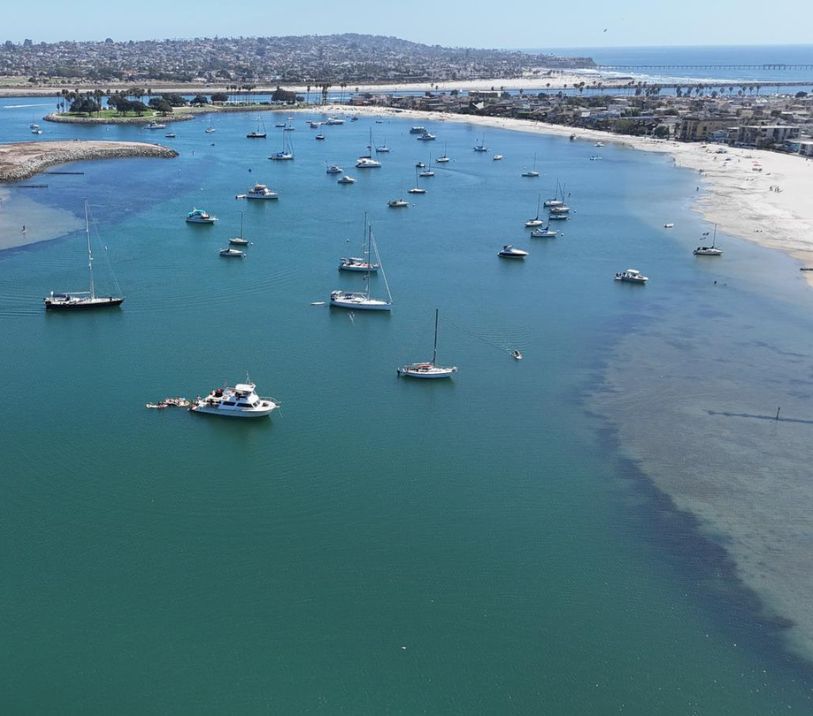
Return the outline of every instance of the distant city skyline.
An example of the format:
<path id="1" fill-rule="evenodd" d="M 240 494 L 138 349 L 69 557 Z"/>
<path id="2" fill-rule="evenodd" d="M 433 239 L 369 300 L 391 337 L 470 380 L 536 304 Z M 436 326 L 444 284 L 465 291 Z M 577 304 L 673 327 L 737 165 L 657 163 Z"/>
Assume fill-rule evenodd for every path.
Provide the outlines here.
<path id="1" fill-rule="evenodd" d="M 352 0 L 342 3 L 315 0 L 295 5 L 287 4 L 282 11 L 269 4 L 233 6 L 211 0 L 176 0 L 172 3 L 156 0 L 141 0 L 133 4 L 122 5 L 100 0 L 83 0 L 73 3 L 41 0 L 33 13 L 30 7 L 15 2 L 4 9 L 0 40 L 46 42 L 103 40 L 108 37 L 118 41 L 181 38 L 297 35 L 347 33 L 387 35 L 422 43 L 458 47 L 555 50 L 559 48 L 602 47 L 812 44 L 813 5 L 807 0 L 787 0 L 779 13 L 767 12 L 753 0 L 720 0 L 713 4 L 699 0 L 685 0 L 682 4 L 656 7 L 642 0 L 621 0 L 610 5 L 597 0 L 543 5 L 533 0 L 516 0 L 498 5 L 482 0 L 448 0 L 444 2 L 413 0 L 407 6 L 382 3 L 378 0 Z"/>

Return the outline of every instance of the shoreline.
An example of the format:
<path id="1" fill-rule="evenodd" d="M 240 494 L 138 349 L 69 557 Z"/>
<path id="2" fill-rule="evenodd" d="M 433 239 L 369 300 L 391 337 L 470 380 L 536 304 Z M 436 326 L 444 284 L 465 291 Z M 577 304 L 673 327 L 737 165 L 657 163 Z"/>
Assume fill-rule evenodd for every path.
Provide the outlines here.
<path id="1" fill-rule="evenodd" d="M 805 265 L 813 265 L 813 206 L 808 199 L 813 193 L 813 162 L 803 157 L 762 150 L 644 138 L 519 119 L 393 109 L 384 107 L 352 107 L 344 105 L 326 105 L 314 110 L 329 114 L 348 113 L 380 117 L 465 123 L 480 127 L 565 137 L 575 135 L 577 141 L 612 143 L 639 150 L 670 155 L 676 166 L 695 170 L 698 175 L 698 190 L 692 208 L 720 231 L 770 249 L 782 251 Z M 813 272 L 803 272 L 809 286 L 813 287 Z M 674 222 L 674 217 L 665 217 L 664 222 Z M 314 111 L 309 107 L 291 111 Z"/>

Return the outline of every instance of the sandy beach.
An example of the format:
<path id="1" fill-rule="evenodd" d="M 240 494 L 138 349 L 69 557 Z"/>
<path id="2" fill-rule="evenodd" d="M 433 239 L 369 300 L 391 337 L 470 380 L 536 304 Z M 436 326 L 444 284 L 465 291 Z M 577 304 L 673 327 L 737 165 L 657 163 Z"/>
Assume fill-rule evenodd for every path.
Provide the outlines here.
<path id="1" fill-rule="evenodd" d="M 813 162 L 803 157 L 761 150 L 679 142 L 621 135 L 525 120 L 391 109 L 382 107 L 349 107 L 342 105 L 319 107 L 320 112 L 331 114 L 345 114 L 349 112 L 385 118 L 393 118 L 467 123 L 480 127 L 568 137 L 574 133 L 577 141 L 612 143 L 646 151 L 663 153 L 671 156 L 677 166 L 694 170 L 698 173 L 696 202 L 692 206 L 709 221 L 717 225 L 720 232 L 727 233 L 771 249 L 783 251 L 806 265 L 813 265 L 813 207 L 809 199 L 813 192 Z M 813 287 L 813 272 L 805 272 L 808 283 Z M 676 223 L 675 216 L 664 220 Z"/>

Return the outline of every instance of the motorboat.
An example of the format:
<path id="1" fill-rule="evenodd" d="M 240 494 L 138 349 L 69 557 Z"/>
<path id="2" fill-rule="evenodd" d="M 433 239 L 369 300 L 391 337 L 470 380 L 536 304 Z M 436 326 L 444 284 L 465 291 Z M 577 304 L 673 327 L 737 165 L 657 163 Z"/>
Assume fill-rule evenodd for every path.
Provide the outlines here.
<path id="1" fill-rule="evenodd" d="M 345 120 L 341 118 L 329 117 L 325 122 L 326 125 L 333 126 L 343 125 Z"/>
<path id="2" fill-rule="evenodd" d="M 402 199 L 395 199 L 388 201 L 388 208 L 405 208 L 409 206 L 409 204 L 406 200 Z"/>
<path id="3" fill-rule="evenodd" d="M 329 165 L 326 169 L 326 173 L 330 175 L 341 174 L 343 173 L 343 169 L 339 166 L 334 164 L 335 165 Z"/>
<path id="4" fill-rule="evenodd" d="M 345 185 L 354 184 L 356 180 L 352 177 L 348 175 L 344 175 L 336 181 L 338 182 L 336 183 Z"/>
<path id="5" fill-rule="evenodd" d="M 326 138 L 327 137 L 323 134 L 319 133 L 320 134 L 315 135 L 315 140 L 320 141 L 324 141 Z"/>
<path id="6" fill-rule="evenodd" d="M 648 281 L 648 277 L 644 276 L 637 269 L 629 268 L 621 272 L 616 273 L 614 278 L 618 281 L 639 284 L 644 284 Z"/>
<path id="7" fill-rule="evenodd" d="M 318 129 L 321 125 L 322 123 L 318 121 L 310 120 L 308 123 L 309 127 L 313 129 Z"/>
<path id="8" fill-rule="evenodd" d="M 511 351 L 511 356 L 516 360 L 521 360 L 523 359 L 523 355 L 520 350 L 516 349 L 515 349 Z"/>
<path id="9" fill-rule="evenodd" d="M 119 306 L 124 300 L 124 296 L 96 296 L 93 269 L 93 258 L 91 245 L 88 203 L 86 201 L 85 206 L 86 230 L 89 277 L 89 290 L 80 292 L 64 292 L 56 293 L 51 291 L 50 295 L 43 299 L 45 310 L 61 311 L 84 310 L 106 308 Z"/>
<path id="10" fill-rule="evenodd" d="M 664 226 L 665 229 L 670 229 L 674 228 L 674 223 L 670 222 L 669 223 L 665 223 Z"/>
<path id="11" fill-rule="evenodd" d="M 415 167 L 419 169 L 422 169 L 426 167 L 426 165 L 424 162 L 420 161 L 418 161 L 417 163 L 416 161 Z"/>
<path id="12" fill-rule="evenodd" d="M 501 258 L 516 259 L 523 259 L 528 256 L 528 252 L 514 247 L 510 244 L 506 244 L 498 253 Z"/>
<path id="13" fill-rule="evenodd" d="M 414 126 L 410 128 L 409 133 L 412 134 L 423 134 L 427 132 L 426 128 L 422 126 Z"/>
<path id="14" fill-rule="evenodd" d="M 256 393 L 256 386 L 252 383 L 243 383 L 230 387 L 214 388 L 206 398 L 197 397 L 189 408 L 190 412 L 236 418 L 253 418 L 266 417 L 279 407 L 279 402 L 269 397 L 259 397 Z"/>
<path id="15" fill-rule="evenodd" d="M 380 162 L 368 156 L 362 156 L 357 159 L 355 166 L 360 169 L 364 169 L 379 168 L 382 166 Z"/>
<path id="16" fill-rule="evenodd" d="M 376 146 L 374 150 L 378 153 L 388 153 L 391 151 L 389 146 L 385 144 L 385 145 Z"/>
<path id="17" fill-rule="evenodd" d="M 440 366 L 436 364 L 437 352 L 438 318 L 438 309 L 436 309 L 433 354 L 432 360 L 427 362 L 420 362 L 407 364 L 397 369 L 397 373 L 399 376 L 416 378 L 421 379 L 440 379 L 451 378 L 454 373 L 458 370 L 456 366 Z"/>
<path id="18" fill-rule="evenodd" d="M 594 143 L 594 145 L 595 147 L 600 148 L 604 147 L 604 143 L 600 141 L 598 141 Z"/>
<path id="19" fill-rule="evenodd" d="M 533 238 L 554 238 L 557 236 L 558 232 L 549 228 L 549 225 L 544 227 L 540 227 L 533 230 L 530 235 Z"/>
<path id="20" fill-rule="evenodd" d="M 256 183 L 253 188 L 248 191 L 245 195 L 245 198 L 251 200 L 275 200 L 279 198 L 278 193 L 271 190 L 267 185 L 260 183 Z"/>
<path id="21" fill-rule="evenodd" d="M 342 271 L 369 273 L 375 273 L 378 269 L 378 264 L 371 262 L 366 258 L 362 257 L 342 257 L 340 261 L 338 269 Z"/>
<path id="22" fill-rule="evenodd" d="M 218 219 L 202 209 L 193 208 L 193 210 L 188 213 L 185 219 L 187 223 L 203 224 L 210 225 L 214 224 Z"/>
<path id="23" fill-rule="evenodd" d="M 176 138 L 176 136 L 177 136 L 175 132 L 169 132 L 165 134 L 165 138 Z"/>
<path id="24" fill-rule="evenodd" d="M 145 129 L 151 130 L 164 129 L 168 126 L 166 124 L 155 121 L 152 121 L 145 125 Z"/>
<path id="25" fill-rule="evenodd" d="M 245 258 L 245 252 L 241 250 L 230 247 L 227 247 L 220 250 L 218 254 L 222 257 L 231 258 Z"/>
<path id="26" fill-rule="evenodd" d="M 493 161 L 499 161 L 503 159 L 504 158 L 503 155 L 499 154 L 495 154 L 492 158 Z"/>
<path id="27" fill-rule="evenodd" d="M 436 136 L 427 131 L 425 131 L 416 138 L 420 141 L 436 141 Z"/>

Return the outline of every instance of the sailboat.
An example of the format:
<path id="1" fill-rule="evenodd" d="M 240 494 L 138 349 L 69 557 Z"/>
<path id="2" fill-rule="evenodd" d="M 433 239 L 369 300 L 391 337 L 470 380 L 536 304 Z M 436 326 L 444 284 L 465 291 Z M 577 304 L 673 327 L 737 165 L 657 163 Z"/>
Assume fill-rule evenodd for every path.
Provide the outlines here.
<path id="1" fill-rule="evenodd" d="M 119 306 L 124 300 L 124 296 L 96 296 L 93 272 L 93 260 L 89 224 L 89 212 L 88 203 L 85 201 L 85 211 L 89 280 L 89 292 L 73 292 L 57 293 L 51 292 L 49 296 L 43 299 L 46 310 L 84 310 Z"/>
<path id="2" fill-rule="evenodd" d="M 244 215 L 243 212 L 240 212 L 241 219 L 240 224 L 240 233 L 238 237 L 233 237 L 229 239 L 229 244 L 235 246 L 245 246 L 249 245 L 249 241 L 243 237 L 243 219 Z"/>
<path id="3" fill-rule="evenodd" d="M 536 162 L 536 153 L 534 153 L 533 166 L 532 170 L 527 170 L 523 172 L 521 176 L 524 177 L 534 178 L 540 176 L 539 172 L 535 170 Z"/>
<path id="4" fill-rule="evenodd" d="M 267 135 L 264 124 L 259 116 L 257 119 L 257 126 L 256 130 L 251 131 L 245 136 L 248 138 L 261 138 L 266 139 Z"/>
<path id="5" fill-rule="evenodd" d="M 356 292 L 337 290 L 332 291 L 330 295 L 330 305 L 353 310 L 363 310 L 390 311 L 392 307 L 392 297 L 374 239 L 371 225 L 368 229 L 367 255 L 368 261 L 372 262 L 374 253 L 375 259 L 382 276 L 387 295 L 387 299 L 373 298 L 370 294 L 370 277 L 372 269 L 369 262 L 364 278 L 365 284 L 364 291 Z"/>
<path id="6" fill-rule="evenodd" d="M 364 216 L 363 245 L 363 257 L 344 257 L 340 259 L 339 270 L 343 271 L 372 273 L 377 272 L 379 265 L 370 261 L 369 249 L 369 245 L 367 241 L 367 215 L 366 212 Z"/>
<path id="7" fill-rule="evenodd" d="M 416 168 L 416 186 L 407 190 L 408 194 L 426 194 L 426 189 L 420 186 L 418 182 L 418 178 L 419 174 Z"/>
<path id="8" fill-rule="evenodd" d="M 479 142 L 474 146 L 474 151 L 482 153 L 488 152 L 488 147 L 484 143 L 484 135 Z"/>
<path id="9" fill-rule="evenodd" d="M 278 161 L 291 160 L 295 159 L 292 147 L 283 131 L 283 139 L 281 151 L 275 153 L 270 156 L 269 159 Z"/>
<path id="10" fill-rule="evenodd" d="M 539 195 L 538 200 L 537 212 L 535 217 L 526 221 L 524 226 L 527 228 L 533 228 L 544 225 L 544 223 L 540 217 L 541 195 Z"/>
<path id="11" fill-rule="evenodd" d="M 419 176 L 422 177 L 431 177 L 435 176 L 435 172 L 431 169 L 431 153 L 430 155 L 429 163 L 420 171 Z"/>
<path id="12" fill-rule="evenodd" d="M 372 130 L 370 130 L 369 142 L 367 146 L 367 154 L 360 156 L 355 163 L 356 168 L 380 168 L 382 163 L 372 158 L 373 141 L 372 138 Z"/>
<path id="13" fill-rule="evenodd" d="M 544 201 L 544 207 L 548 208 L 564 206 L 564 190 L 557 178 L 557 185 L 555 193 L 553 198 L 548 199 Z"/>
<path id="14" fill-rule="evenodd" d="M 450 160 L 447 154 L 447 146 L 445 142 L 444 145 L 444 154 L 434 160 L 437 163 L 448 163 Z"/>
<path id="15" fill-rule="evenodd" d="M 723 252 L 715 246 L 716 242 L 716 223 L 714 226 L 713 240 L 711 246 L 699 246 L 692 252 L 696 256 L 721 256 Z M 703 232 L 702 237 L 708 237 L 709 232 Z"/>
<path id="16" fill-rule="evenodd" d="M 451 378 L 454 373 L 458 370 L 456 366 L 440 366 L 436 364 L 437 354 L 438 316 L 438 310 L 436 307 L 433 353 L 431 362 L 420 362 L 407 364 L 397 369 L 398 376 L 402 376 L 423 379 L 434 379 Z"/>

